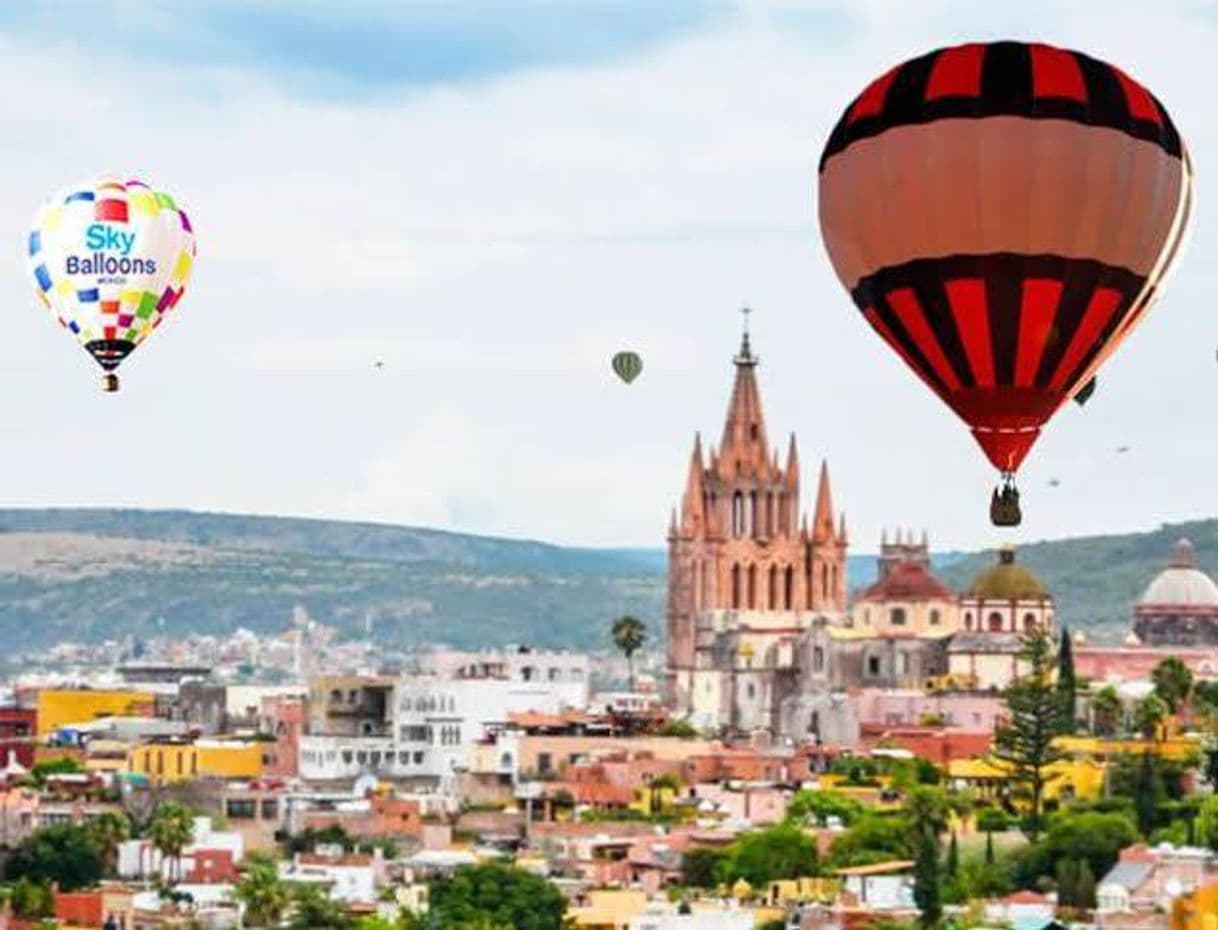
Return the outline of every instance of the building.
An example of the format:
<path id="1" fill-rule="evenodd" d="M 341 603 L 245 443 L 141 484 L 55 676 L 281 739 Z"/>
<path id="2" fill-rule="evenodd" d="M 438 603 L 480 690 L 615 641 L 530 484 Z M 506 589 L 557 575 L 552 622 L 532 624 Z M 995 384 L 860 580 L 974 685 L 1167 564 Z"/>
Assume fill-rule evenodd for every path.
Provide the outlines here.
<path id="1" fill-rule="evenodd" d="M 87 723 L 101 717 L 124 716 L 151 716 L 155 713 L 156 695 L 150 691 L 99 689 L 69 689 L 45 688 L 37 692 L 37 734 L 41 739 L 69 725 Z"/>
<path id="2" fill-rule="evenodd" d="M 832 643 L 831 682 L 835 690 L 858 686 L 871 689 L 923 688 L 928 680 L 943 676 L 948 672 L 947 644 L 959 628 L 958 597 L 931 572 L 928 540 L 925 533 L 916 543 L 910 535 L 898 533 L 894 542 L 881 539 L 877 581 L 858 596 L 844 625 L 828 630 Z"/>
<path id="3" fill-rule="evenodd" d="M 783 702 L 797 693 L 804 654 L 799 642 L 817 619 L 841 617 L 845 612 L 847 539 L 844 519 L 835 518 L 827 466 L 822 466 L 811 524 L 801 508 L 799 459 L 793 434 L 782 466 L 768 439 L 756 374 L 758 364 L 746 330 L 734 361 L 735 379 L 720 444 L 704 453 L 700 437 L 696 437 L 679 512 L 674 512 L 668 536 L 669 570 L 668 584 L 666 682 L 670 701 L 678 713 L 690 716 L 698 726 L 778 730 Z"/>
<path id="4" fill-rule="evenodd" d="M 1205 573 L 1196 567 L 1194 548 L 1189 540 L 1181 539 L 1176 545 L 1171 563 L 1150 582 L 1136 606 L 1133 632 L 1141 643 L 1149 647 L 1170 646 L 1218 646 L 1218 585 Z"/>
<path id="5" fill-rule="evenodd" d="M 523 684 L 544 683 L 557 693 L 564 706 L 582 710 L 588 706 L 591 661 L 588 655 L 564 650 L 535 649 L 527 645 L 510 649 L 473 652 L 450 650 L 438 650 L 425 654 L 420 660 L 420 671 L 444 678 L 465 679 L 504 679 Z"/>
<path id="6" fill-rule="evenodd" d="M 154 784 L 160 784 L 206 778 L 247 780 L 259 778 L 262 773 L 263 743 L 256 740 L 212 739 L 200 739 L 192 741 L 177 739 L 160 739 L 134 747 L 128 752 L 127 771 L 144 775 Z"/>
<path id="7" fill-rule="evenodd" d="M 1055 603 L 1041 580 L 1031 571 L 1017 562 L 1014 547 L 1006 546 L 1000 549 L 997 562 L 979 574 L 960 597 L 961 631 L 953 636 L 948 646 L 948 675 L 973 690 L 999 690 L 1028 670 L 1020 656 L 1023 636 L 1036 630 L 1042 630 L 1050 636 L 1054 634 Z"/>

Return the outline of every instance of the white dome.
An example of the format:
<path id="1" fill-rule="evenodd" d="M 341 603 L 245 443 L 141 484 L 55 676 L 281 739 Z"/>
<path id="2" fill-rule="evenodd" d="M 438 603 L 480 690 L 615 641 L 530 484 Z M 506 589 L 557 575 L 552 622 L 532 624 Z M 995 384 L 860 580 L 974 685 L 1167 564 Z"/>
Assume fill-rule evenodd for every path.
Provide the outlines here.
<path id="1" fill-rule="evenodd" d="M 1180 607 L 1218 607 L 1218 585 L 1207 575 L 1195 567 L 1192 544 L 1187 540 L 1181 540 L 1177 545 L 1172 565 L 1160 573 L 1148 586 L 1139 601 L 1139 607 L 1163 606 Z"/>

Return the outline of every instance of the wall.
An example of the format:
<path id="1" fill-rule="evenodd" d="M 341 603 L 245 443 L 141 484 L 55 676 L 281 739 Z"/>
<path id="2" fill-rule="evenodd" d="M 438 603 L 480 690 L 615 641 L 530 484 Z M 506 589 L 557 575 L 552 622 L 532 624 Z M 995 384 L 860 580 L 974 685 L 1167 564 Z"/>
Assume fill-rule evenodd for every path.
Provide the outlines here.
<path id="1" fill-rule="evenodd" d="M 37 733 L 41 738 L 69 724 L 88 722 L 105 716 L 151 716 L 155 706 L 155 695 L 149 692 L 125 690 L 42 689 L 38 692 L 37 705 Z"/>

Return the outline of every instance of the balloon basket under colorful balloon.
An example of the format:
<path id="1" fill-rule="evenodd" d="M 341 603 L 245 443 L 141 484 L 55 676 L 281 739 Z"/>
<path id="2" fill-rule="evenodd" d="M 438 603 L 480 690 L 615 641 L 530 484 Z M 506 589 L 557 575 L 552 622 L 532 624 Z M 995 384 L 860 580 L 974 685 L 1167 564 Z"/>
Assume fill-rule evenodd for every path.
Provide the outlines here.
<path id="1" fill-rule="evenodd" d="M 991 523 L 998 527 L 1009 527 L 1020 526 L 1022 519 L 1022 514 L 1019 502 L 1019 493 L 1014 483 L 1014 476 L 1010 473 L 1004 473 L 1000 485 L 995 488 L 992 494 L 990 508 Z"/>
<path id="2" fill-rule="evenodd" d="M 115 393 L 119 391 L 120 382 L 116 373 L 108 372 L 103 375 L 101 384 L 103 392 L 108 393 Z"/>

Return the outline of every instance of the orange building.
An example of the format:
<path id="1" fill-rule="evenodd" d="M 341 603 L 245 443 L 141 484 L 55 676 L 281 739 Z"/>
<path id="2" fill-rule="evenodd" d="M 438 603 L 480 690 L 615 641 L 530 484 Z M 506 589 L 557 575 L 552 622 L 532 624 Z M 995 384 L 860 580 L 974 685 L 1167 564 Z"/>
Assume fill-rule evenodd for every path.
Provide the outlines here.
<path id="1" fill-rule="evenodd" d="M 844 611 L 846 602 L 846 523 L 835 521 L 827 467 L 822 466 L 816 504 L 810 527 L 800 505 L 800 468 L 794 434 L 790 439 L 784 466 L 769 443 L 756 374 L 757 362 L 746 330 L 735 360 L 735 380 L 720 444 L 704 454 L 700 436 L 695 441 L 678 515 L 675 511 L 668 536 L 667 681 L 670 697 L 680 714 L 693 710 L 694 669 L 709 663 L 708 644 L 698 637 L 699 624 L 711 613 L 730 612 L 748 616 L 750 629 L 766 628 L 763 636 L 747 645 L 761 664 L 767 651 L 801 632 L 810 613 Z M 719 629 L 715 621 L 706 621 L 707 629 Z"/>

